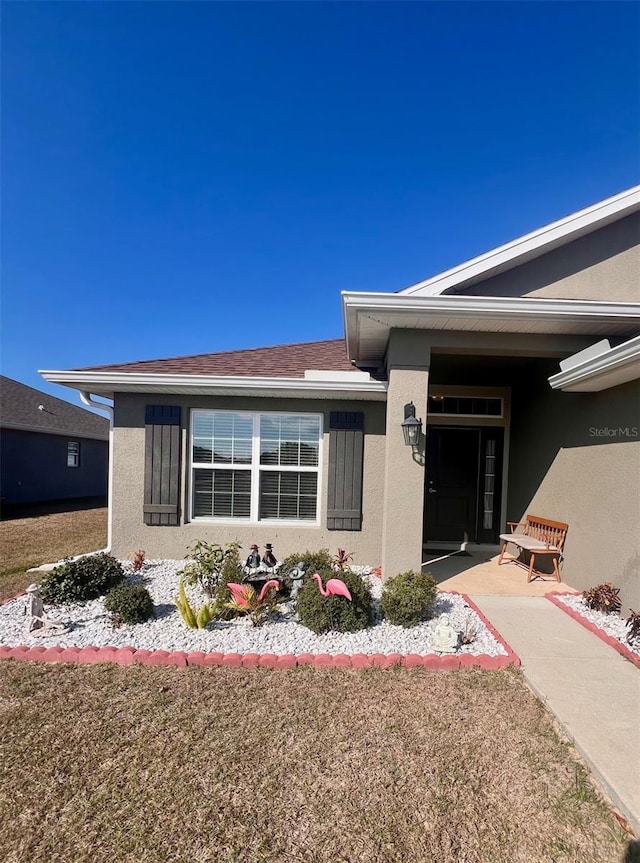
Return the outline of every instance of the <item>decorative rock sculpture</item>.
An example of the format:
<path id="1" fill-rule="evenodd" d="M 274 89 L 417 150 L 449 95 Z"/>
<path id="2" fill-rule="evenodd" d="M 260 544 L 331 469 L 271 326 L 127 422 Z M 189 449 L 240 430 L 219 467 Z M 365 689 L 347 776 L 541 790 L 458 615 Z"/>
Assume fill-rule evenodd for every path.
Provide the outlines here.
<path id="1" fill-rule="evenodd" d="M 38 637 L 47 637 L 65 634 L 71 630 L 64 625 L 50 620 L 45 613 L 43 601 L 39 594 L 39 585 L 35 584 L 31 584 L 26 590 L 27 596 L 27 601 L 25 609 L 25 613 L 28 617 L 27 626 L 27 632 L 32 635 Z"/>
<path id="2" fill-rule="evenodd" d="M 296 599 L 301 589 L 306 572 L 308 568 L 308 565 L 301 561 L 299 561 L 295 569 L 290 574 L 292 581 L 292 586 L 290 595 L 292 599 Z"/>
<path id="3" fill-rule="evenodd" d="M 442 614 L 439 619 L 433 632 L 430 639 L 431 646 L 437 653 L 452 653 L 456 652 L 458 641 L 458 635 L 451 625 L 447 614 Z"/>

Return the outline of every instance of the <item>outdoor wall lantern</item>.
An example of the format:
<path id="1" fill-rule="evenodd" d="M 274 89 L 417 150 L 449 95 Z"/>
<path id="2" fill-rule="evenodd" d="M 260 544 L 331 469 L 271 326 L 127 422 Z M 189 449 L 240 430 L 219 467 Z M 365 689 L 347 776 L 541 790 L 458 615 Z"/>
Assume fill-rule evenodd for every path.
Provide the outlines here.
<path id="1" fill-rule="evenodd" d="M 410 446 L 414 448 L 418 446 L 422 429 L 422 420 L 416 419 L 415 412 L 415 407 L 412 401 L 404 406 L 404 420 L 401 424 L 404 437 L 404 441 L 405 445 Z"/>

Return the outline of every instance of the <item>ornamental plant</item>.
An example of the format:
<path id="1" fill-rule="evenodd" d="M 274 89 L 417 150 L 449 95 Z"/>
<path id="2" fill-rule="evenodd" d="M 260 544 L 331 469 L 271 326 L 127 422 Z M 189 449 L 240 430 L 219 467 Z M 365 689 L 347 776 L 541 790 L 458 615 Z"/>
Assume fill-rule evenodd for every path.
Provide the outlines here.
<path id="1" fill-rule="evenodd" d="M 388 580 L 383 589 L 381 604 L 382 615 L 391 623 L 405 627 L 412 627 L 430 618 L 433 613 L 433 606 L 436 595 L 436 582 L 430 574 L 412 571 L 408 571 L 397 575 Z"/>
<path id="2" fill-rule="evenodd" d="M 350 568 L 350 563 L 353 559 L 353 552 L 345 552 L 347 551 L 338 547 L 336 555 L 332 556 L 332 566 L 335 572 L 340 572 Z"/>
<path id="3" fill-rule="evenodd" d="M 584 591 L 582 595 L 588 607 L 606 614 L 617 613 L 621 610 L 621 602 L 618 595 L 620 591 L 620 588 L 615 588 L 611 582 L 607 582 L 596 586 L 590 590 Z"/>
<path id="4" fill-rule="evenodd" d="M 228 587 L 233 597 L 227 604 L 230 610 L 240 614 L 247 614 L 254 627 L 260 626 L 274 614 L 279 612 L 277 592 L 280 584 L 277 580 L 273 579 L 266 582 L 258 594 L 252 585 L 228 582 Z"/>
<path id="5" fill-rule="evenodd" d="M 316 581 L 312 578 L 313 572 L 318 572 L 324 585 L 331 579 L 336 577 L 330 565 L 320 571 L 314 570 L 309 571 L 297 599 L 297 612 L 300 623 L 318 634 L 331 631 L 342 632 L 353 632 L 362 630 L 372 623 L 372 604 L 371 595 L 368 587 L 360 576 L 348 570 L 341 573 L 340 578 L 346 585 L 351 595 L 351 601 L 340 595 L 323 596 Z"/>
<path id="6" fill-rule="evenodd" d="M 145 561 L 145 551 L 141 549 L 137 549 L 139 550 L 132 551 L 128 554 L 129 559 L 132 563 L 132 567 L 134 572 L 139 572 L 143 568 Z"/>
<path id="7" fill-rule="evenodd" d="M 74 559 L 65 559 L 62 564 L 43 577 L 40 587 L 40 594 L 44 602 L 56 605 L 87 601 L 106 594 L 109 590 L 124 581 L 125 575 L 121 565 L 112 555 L 102 553 Z"/>
<path id="8" fill-rule="evenodd" d="M 627 643 L 632 644 L 637 640 L 640 640 L 640 612 L 636 612 L 631 609 L 630 608 L 631 614 L 626 620 L 626 624 L 628 628 L 628 632 L 626 637 Z"/>
<path id="9" fill-rule="evenodd" d="M 187 584 L 194 586 L 199 585 L 207 596 L 212 599 L 214 598 L 222 572 L 227 561 L 237 555 L 240 545 L 236 542 L 229 543 L 223 546 L 215 543 L 208 543 L 202 540 L 198 540 L 192 546 L 187 548 L 188 560 L 184 567 L 178 574 L 184 579 Z"/>
<path id="10" fill-rule="evenodd" d="M 212 612 L 214 617 L 221 620 L 229 620 L 234 618 L 238 614 L 237 610 L 232 609 L 229 604 L 232 600 L 232 594 L 228 587 L 229 582 L 235 582 L 244 580 L 244 575 L 239 554 L 239 545 L 227 556 L 224 563 L 218 580 Z"/>
<path id="11" fill-rule="evenodd" d="M 117 622 L 124 624 L 133 624 L 146 622 L 152 615 L 154 607 L 152 599 L 147 589 L 141 585 L 132 585 L 121 583 L 112 588 L 105 597 L 105 608 L 113 614 Z"/>
<path id="12" fill-rule="evenodd" d="M 213 606 L 208 600 L 198 609 L 190 603 L 187 596 L 183 579 L 180 577 L 178 596 L 175 597 L 175 603 L 182 618 L 188 627 L 202 629 L 206 628 L 213 615 Z"/>

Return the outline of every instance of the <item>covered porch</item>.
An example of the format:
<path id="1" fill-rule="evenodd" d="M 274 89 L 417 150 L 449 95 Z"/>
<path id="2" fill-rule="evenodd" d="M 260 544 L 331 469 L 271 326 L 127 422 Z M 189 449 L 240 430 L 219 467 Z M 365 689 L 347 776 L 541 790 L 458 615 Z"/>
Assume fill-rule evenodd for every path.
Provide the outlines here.
<path id="1" fill-rule="evenodd" d="M 557 582 L 553 576 L 545 574 L 527 583 L 527 568 L 513 563 L 504 563 L 498 567 L 499 546 L 486 546 L 450 551 L 442 550 L 423 551 L 422 571 L 430 573 L 434 578 L 440 590 L 453 591 L 469 595 L 520 596 L 542 597 L 551 592 L 572 592 L 576 589 L 563 581 Z"/>

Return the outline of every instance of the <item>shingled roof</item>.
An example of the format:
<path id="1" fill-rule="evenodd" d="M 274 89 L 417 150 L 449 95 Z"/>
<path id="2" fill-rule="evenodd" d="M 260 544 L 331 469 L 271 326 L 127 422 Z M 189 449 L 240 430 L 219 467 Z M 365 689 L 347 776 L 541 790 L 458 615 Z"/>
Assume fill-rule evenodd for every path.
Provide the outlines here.
<path id="1" fill-rule="evenodd" d="M 355 371 L 348 358 L 343 338 L 328 340 L 250 349 L 229 351 L 107 365 L 78 369 L 82 371 L 208 375 L 256 377 L 280 377 L 303 378 L 306 370 L 324 370 Z"/>
<path id="2" fill-rule="evenodd" d="M 0 426 L 46 433 L 65 434 L 82 437 L 108 439 L 109 422 L 106 418 L 4 376 L 0 376 Z"/>

